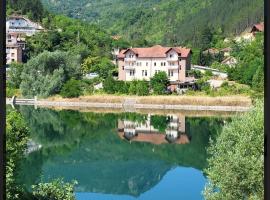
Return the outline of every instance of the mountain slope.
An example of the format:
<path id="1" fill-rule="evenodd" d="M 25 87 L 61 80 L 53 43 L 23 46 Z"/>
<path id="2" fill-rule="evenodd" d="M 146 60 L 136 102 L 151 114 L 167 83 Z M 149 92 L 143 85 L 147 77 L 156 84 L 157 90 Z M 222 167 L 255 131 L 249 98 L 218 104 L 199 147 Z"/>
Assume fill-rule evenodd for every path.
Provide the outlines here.
<path id="1" fill-rule="evenodd" d="M 230 0 L 226 1 L 220 0 L 150 0 L 146 1 L 142 0 L 97 0 L 42 0 L 45 6 L 51 11 L 64 14 L 70 17 L 77 18 L 99 24 L 111 32 L 111 34 L 119 34 L 130 40 L 145 40 L 151 43 L 158 43 L 166 45 L 179 44 L 189 44 L 193 46 L 199 46 L 202 39 L 203 28 L 208 27 L 212 30 L 216 30 L 221 29 L 222 35 L 227 36 L 227 35 L 239 33 L 249 26 L 263 19 L 263 0 Z"/>

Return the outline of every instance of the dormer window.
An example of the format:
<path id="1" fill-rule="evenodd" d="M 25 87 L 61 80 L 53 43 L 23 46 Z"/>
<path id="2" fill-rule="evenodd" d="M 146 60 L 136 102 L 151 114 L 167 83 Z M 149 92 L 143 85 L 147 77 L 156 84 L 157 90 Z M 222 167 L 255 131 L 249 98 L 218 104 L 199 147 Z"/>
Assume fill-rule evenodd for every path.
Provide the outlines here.
<path id="1" fill-rule="evenodd" d="M 173 54 L 170 54 L 170 58 L 174 57 L 173 56 Z"/>

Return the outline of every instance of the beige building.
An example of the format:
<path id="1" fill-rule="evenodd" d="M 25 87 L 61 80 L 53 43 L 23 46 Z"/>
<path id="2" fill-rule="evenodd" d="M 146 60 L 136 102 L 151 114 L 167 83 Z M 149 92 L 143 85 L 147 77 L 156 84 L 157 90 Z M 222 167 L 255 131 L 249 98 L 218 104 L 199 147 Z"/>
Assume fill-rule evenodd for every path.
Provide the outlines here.
<path id="1" fill-rule="evenodd" d="M 124 81 L 141 80 L 145 80 L 149 81 L 157 72 L 163 71 L 167 74 L 170 81 L 171 85 L 176 85 L 179 83 L 184 83 L 190 81 L 190 77 L 187 77 L 187 70 L 191 70 L 191 56 L 192 52 L 191 49 L 186 48 L 182 47 L 163 47 L 159 45 L 154 46 L 146 48 L 133 48 L 125 49 L 115 53 L 117 56 L 118 73 L 119 71 L 118 79 Z"/>
<path id="2" fill-rule="evenodd" d="M 6 47 L 6 64 L 11 64 L 13 62 L 22 62 L 22 47 L 16 44 L 7 44 Z"/>

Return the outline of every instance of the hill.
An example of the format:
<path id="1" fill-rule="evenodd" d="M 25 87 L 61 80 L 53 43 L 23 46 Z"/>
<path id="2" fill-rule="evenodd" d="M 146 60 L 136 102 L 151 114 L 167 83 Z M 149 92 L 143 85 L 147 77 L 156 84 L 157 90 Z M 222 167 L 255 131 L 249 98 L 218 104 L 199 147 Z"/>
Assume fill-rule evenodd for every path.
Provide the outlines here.
<path id="1" fill-rule="evenodd" d="M 139 45 L 146 45 L 159 43 L 165 45 L 191 45 L 194 47 L 201 47 L 204 40 L 204 34 L 209 35 L 209 29 L 212 34 L 219 34 L 223 36 L 227 36 L 240 33 L 249 26 L 263 19 L 263 0 L 231 0 L 227 1 L 219 0 L 147 0 L 149 1 L 139 0 L 135 1 L 131 0 L 103 0 L 97 1 L 83 0 L 79 1 L 75 0 L 42 0 L 46 8 L 53 12 L 64 14 L 70 17 L 92 22 L 100 25 L 108 30 L 112 34 L 118 34 L 129 40 L 134 41 Z"/>

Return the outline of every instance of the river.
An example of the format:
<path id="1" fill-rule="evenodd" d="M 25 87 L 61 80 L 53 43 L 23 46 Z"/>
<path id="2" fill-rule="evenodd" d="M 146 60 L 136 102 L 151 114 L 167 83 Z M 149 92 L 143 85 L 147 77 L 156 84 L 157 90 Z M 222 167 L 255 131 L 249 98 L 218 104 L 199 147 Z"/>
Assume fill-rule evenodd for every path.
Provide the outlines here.
<path id="1" fill-rule="evenodd" d="M 77 200 L 163 200 L 167 199 L 174 200 L 184 199 L 191 200 L 198 200 L 203 199 L 202 191 L 208 182 L 203 171 L 207 166 L 207 154 L 206 149 L 209 145 L 210 136 L 213 140 L 221 131 L 224 124 L 230 121 L 230 117 L 217 114 L 213 116 L 194 116 L 179 112 L 162 114 L 140 113 L 100 113 L 71 110 L 56 110 L 45 108 L 35 109 L 31 106 L 21 106 L 17 108 L 23 115 L 30 129 L 29 148 L 19 171 L 19 181 L 28 188 L 41 181 L 49 181 L 55 178 L 62 178 L 66 181 L 78 180 L 78 184 L 75 189 Z"/>

